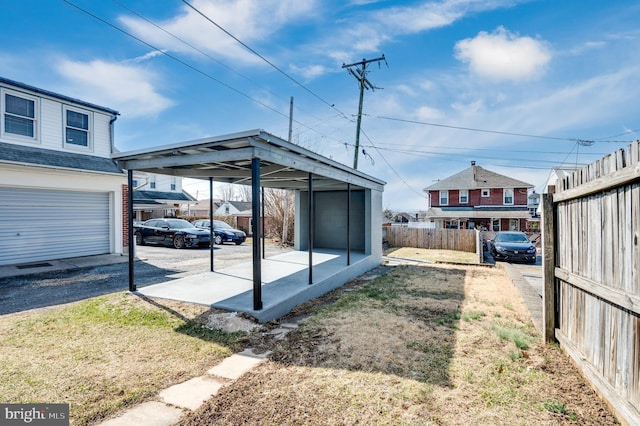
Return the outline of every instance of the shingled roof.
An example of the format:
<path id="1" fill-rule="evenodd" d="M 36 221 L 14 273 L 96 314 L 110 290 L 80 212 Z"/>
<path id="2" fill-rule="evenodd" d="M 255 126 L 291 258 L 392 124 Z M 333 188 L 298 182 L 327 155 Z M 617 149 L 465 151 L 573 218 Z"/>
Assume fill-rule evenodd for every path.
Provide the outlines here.
<path id="1" fill-rule="evenodd" d="M 120 174 L 124 174 L 113 159 L 88 155 L 58 151 L 47 149 L 4 143 L 0 143 L 0 162 L 4 162 L 18 164 L 24 164 L 89 171 L 104 173 Z"/>
<path id="2" fill-rule="evenodd" d="M 439 190 L 476 189 L 507 188 L 533 188 L 533 185 L 493 172 L 476 165 L 472 166 L 458 173 L 436 183 L 428 187 L 424 188 L 424 191 Z"/>

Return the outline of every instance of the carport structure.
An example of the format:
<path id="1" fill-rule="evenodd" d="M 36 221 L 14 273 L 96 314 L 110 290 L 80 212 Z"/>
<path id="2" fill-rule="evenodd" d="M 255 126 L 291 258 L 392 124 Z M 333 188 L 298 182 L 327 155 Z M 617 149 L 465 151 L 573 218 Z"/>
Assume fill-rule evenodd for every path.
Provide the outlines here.
<path id="1" fill-rule="evenodd" d="M 252 302 L 230 304 L 236 310 L 250 314 L 262 322 L 270 321 L 284 314 L 297 305 L 333 289 L 380 264 L 382 252 L 382 195 L 384 182 L 279 138 L 262 130 L 249 131 L 116 154 L 112 157 L 121 168 L 129 172 L 129 290 L 135 291 L 132 197 L 132 173 L 136 171 L 208 180 L 211 193 L 214 183 L 250 184 L 252 196 Z M 299 273 L 265 284 L 262 277 L 263 245 L 260 217 L 264 188 L 295 190 L 295 232 L 294 247 L 298 264 L 301 251 L 309 254 L 304 277 Z M 331 252 L 331 259 L 342 259 L 339 264 L 328 262 L 320 268 L 317 260 Z M 265 292 L 281 293 L 279 298 L 270 298 L 269 306 L 263 306 L 263 285 Z M 211 275 L 211 286 L 225 277 Z M 323 270 L 321 277 L 314 278 L 314 268 Z M 211 273 L 214 273 L 213 245 L 211 251 Z"/>

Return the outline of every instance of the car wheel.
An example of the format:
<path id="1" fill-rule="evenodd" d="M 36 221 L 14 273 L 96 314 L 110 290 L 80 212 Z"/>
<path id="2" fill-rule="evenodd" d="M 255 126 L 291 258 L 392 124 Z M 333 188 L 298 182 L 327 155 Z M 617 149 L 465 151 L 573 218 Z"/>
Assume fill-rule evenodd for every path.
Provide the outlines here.
<path id="1" fill-rule="evenodd" d="M 185 243 L 184 236 L 180 235 L 175 235 L 173 239 L 173 244 L 174 248 L 179 249 L 181 249 L 185 247 Z"/>
<path id="2" fill-rule="evenodd" d="M 218 235 L 217 234 L 214 238 L 214 243 L 218 245 L 222 244 L 222 237 Z"/>
<path id="3" fill-rule="evenodd" d="M 235 242 L 236 245 L 240 245 L 243 243 L 240 241 Z"/>
<path id="4" fill-rule="evenodd" d="M 141 233 L 137 232 L 136 234 L 135 232 L 135 239 L 136 245 L 140 245 L 141 246 L 145 245 L 145 244 L 144 238 Z"/>

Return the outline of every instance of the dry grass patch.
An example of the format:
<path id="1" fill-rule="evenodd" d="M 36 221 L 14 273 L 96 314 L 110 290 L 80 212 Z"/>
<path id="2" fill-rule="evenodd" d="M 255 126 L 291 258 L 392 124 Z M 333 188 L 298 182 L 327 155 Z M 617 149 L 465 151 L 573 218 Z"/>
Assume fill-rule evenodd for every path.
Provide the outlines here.
<path id="1" fill-rule="evenodd" d="M 614 418 L 557 347 L 543 345 L 515 288 L 501 270 L 470 266 L 437 265 L 424 267 L 404 266 L 389 268 L 390 272 L 372 281 L 354 280 L 332 293 L 297 310 L 296 315 L 311 314 L 300 328 L 275 345 L 269 361 L 221 391 L 206 404 L 181 422 L 182 426 L 251 424 L 274 425 L 392 424 L 397 425 L 484 425 L 617 424 Z"/>
<path id="2" fill-rule="evenodd" d="M 69 403 L 71 423 L 77 425 L 88 424 L 116 412 L 123 407 L 143 401 L 166 387 L 204 373 L 210 367 L 231 354 L 243 335 L 206 330 L 190 320 L 206 309 L 195 305 L 166 302 L 161 306 L 127 293 L 118 293 L 61 307 L 0 317 L 0 372 L 3 378 L 0 384 L 0 401 L 16 403 L 38 402 Z"/>
<path id="3" fill-rule="evenodd" d="M 385 255 L 393 258 L 404 259 L 412 259 L 430 262 L 446 262 L 468 264 L 478 264 L 478 257 L 476 253 L 472 253 L 452 250 L 442 250 L 428 249 L 404 247 L 405 248 L 391 248 L 386 251 Z"/>

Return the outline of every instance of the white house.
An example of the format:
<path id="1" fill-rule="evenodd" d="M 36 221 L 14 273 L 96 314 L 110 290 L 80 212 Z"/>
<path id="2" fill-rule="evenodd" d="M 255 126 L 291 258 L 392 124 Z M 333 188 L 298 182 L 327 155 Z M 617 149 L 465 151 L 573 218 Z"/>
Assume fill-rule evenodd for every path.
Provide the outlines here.
<path id="1" fill-rule="evenodd" d="M 72 257 L 103 254 L 122 254 L 124 242 L 123 229 L 123 202 L 126 198 L 126 175 L 110 157 L 114 152 L 113 127 L 118 115 L 117 111 L 0 77 L 0 200 L 0 265 L 25 264 Z"/>
<path id="2" fill-rule="evenodd" d="M 133 198 L 134 220 L 138 221 L 142 221 L 153 218 L 170 217 L 174 217 L 182 210 L 188 210 L 187 205 L 197 203 L 197 200 L 189 194 L 182 190 L 182 177 L 140 172 L 133 172 Z"/>

